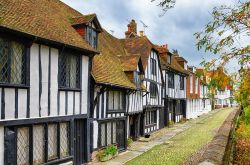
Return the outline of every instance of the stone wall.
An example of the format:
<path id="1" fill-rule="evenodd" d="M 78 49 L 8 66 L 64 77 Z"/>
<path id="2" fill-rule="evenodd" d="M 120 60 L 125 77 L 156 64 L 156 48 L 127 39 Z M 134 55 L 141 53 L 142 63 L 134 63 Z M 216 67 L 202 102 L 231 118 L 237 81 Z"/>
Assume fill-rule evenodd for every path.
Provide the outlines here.
<path id="1" fill-rule="evenodd" d="M 220 165 L 221 164 L 228 164 L 228 163 L 230 160 L 230 151 L 232 147 L 232 144 L 231 133 L 235 128 L 235 120 L 238 116 L 240 112 L 240 110 L 238 109 L 234 109 L 236 110 L 232 111 L 224 122 L 222 126 L 219 128 L 218 132 L 211 142 L 209 144 L 201 158 L 200 157 L 199 165 L 212 164 Z"/>

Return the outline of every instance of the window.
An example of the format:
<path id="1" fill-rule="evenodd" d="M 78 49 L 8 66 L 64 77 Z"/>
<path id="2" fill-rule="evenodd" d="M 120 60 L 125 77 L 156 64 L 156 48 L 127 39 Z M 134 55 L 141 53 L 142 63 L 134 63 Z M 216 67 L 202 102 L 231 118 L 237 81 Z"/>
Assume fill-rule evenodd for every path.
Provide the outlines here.
<path id="1" fill-rule="evenodd" d="M 193 75 L 190 75 L 190 93 L 193 93 Z"/>
<path id="2" fill-rule="evenodd" d="M 65 88 L 80 89 L 80 56 L 78 56 L 74 54 L 64 52 L 66 53 L 62 53 L 59 57 L 59 87 L 61 88 Z"/>
<path id="3" fill-rule="evenodd" d="M 174 88 L 174 73 L 170 72 L 168 74 L 168 88 Z"/>
<path id="4" fill-rule="evenodd" d="M 111 111 L 125 111 L 126 104 L 126 100 L 125 93 L 126 92 L 117 90 L 115 91 L 111 90 L 109 91 L 108 92 L 108 110 Z"/>
<path id="5" fill-rule="evenodd" d="M 7 39 L 0 38 L 0 83 L 3 84 L 9 84 L 22 85 L 26 84 L 26 73 L 25 75 L 26 69 L 25 63 L 26 59 L 25 50 L 25 46 L 22 44 L 18 42 L 6 40 Z"/>
<path id="6" fill-rule="evenodd" d="M 158 89 L 157 84 L 151 82 L 150 85 L 150 97 L 152 98 L 156 98 L 158 94 Z"/>
<path id="7" fill-rule="evenodd" d="M 167 59 L 168 64 L 171 64 L 171 56 L 172 55 L 168 54 Z"/>
<path id="8" fill-rule="evenodd" d="M 182 76 L 180 76 L 180 90 L 184 90 L 184 77 Z"/>
<path id="9" fill-rule="evenodd" d="M 195 81 L 195 93 L 198 94 L 198 78 L 196 78 Z"/>
<path id="10" fill-rule="evenodd" d="M 155 110 L 153 111 L 147 111 L 145 114 L 145 125 L 149 125 L 154 124 L 157 122 L 157 111 Z"/>
<path id="11" fill-rule="evenodd" d="M 134 83 L 136 84 L 137 88 L 140 88 L 141 84 L 140 75 L 139 73 L 141 72 L 135 71 L 134 74 Z"/>
<path id="12" fill-rule="evenodd" d="M 156 75 L 156 60 L 152 58 L 151 59 L 151 74 Z"/>
<path id="13" fill-rule="evenodd" d="M 16 153 L 17 158 L 16 160 L 11 157 L 6 157 L 6 161 L 10 164 L 18 164 L 22 165 L 31 164 L 36 165 L 45 163 L 53 160 L 65 158 L 70 156 L 70 137 L 69 122 L 64 122 L 60 123 L 46 124 L 41 124 L 30 126 L 21 127 L 7 128 L 5 130 L 5 152 L 8 153 L 10 152 L 14 154 Z M 17 139 L 15 144 L 15 140 L 11 140 L 13 137 Z M 32 155 L 29 151 L 33 151 Z"/>
<path id="14" fill-rule="evenodd" d="M 86 27 L 86 33 L 87 31 L 86 36 L 86 40 L 93 48 L 97 49 L 97 44 L 98 40 L 97 36 L 98 36 L 96 31 L 93 27 L 89 26 Z"/>
<path id="15" fill-rule="evenodd" d="M 119 149 L 124 147 L 125 135 L 125 124 L 123 120 L 119 120 L 117 121 L 112 121 L 100 122 L 99 125 L 99 137 L 98 146 L 101 147 L 108 146 L 106 145 L 113 144 L 117 144 Z"/>

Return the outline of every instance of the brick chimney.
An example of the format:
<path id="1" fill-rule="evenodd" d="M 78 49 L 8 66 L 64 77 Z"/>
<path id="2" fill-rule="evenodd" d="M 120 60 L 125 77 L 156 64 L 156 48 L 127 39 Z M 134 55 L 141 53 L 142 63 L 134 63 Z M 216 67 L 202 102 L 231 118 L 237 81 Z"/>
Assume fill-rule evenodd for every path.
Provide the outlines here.
<path id="1" fill-rule="evenodd" d="M 168 44 L 163 44 L 165 45 L 161 45 L 161 47 L 168 49 Z"/>
<path id="2" fill-rule="evenodd" d="M 131 34 L 132 33 L 135 37 L 137 34 L 137 24 L 133 18 L 130 23 L 127 25 L 128 29 L 125 33 L 126 38 L 129 38 Z"/>

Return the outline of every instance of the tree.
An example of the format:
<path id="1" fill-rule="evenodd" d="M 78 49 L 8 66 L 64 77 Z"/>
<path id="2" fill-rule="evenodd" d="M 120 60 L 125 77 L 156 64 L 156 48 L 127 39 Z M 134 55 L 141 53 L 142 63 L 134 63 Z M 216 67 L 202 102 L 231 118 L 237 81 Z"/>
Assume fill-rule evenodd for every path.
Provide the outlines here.
<path id="1" fill-rule="evenodd" d="M 232 7 L 226 6 L 215 7 L 212 12 L 212 20 L 205 27 L 204 31 L 196 33 L 194 34 L 197 39 L 197 46 L 198 50 L 202 50 L 209 51 L 215 54 L 220 54 L 219 57 L 207 62 L 205 60 L 202 64 L 207 68 L 208 68 L 218 62 L 222 65 L 224 65 L 233 59 L 237 59 L 240 65 L 244 65 L 249 64 L 250 60 L 250 43 L 249 45 L 250 37 L 250 1 L 244 2 L 239 2 Z M 247 43 L 242 42 L 244 39 Z"/>

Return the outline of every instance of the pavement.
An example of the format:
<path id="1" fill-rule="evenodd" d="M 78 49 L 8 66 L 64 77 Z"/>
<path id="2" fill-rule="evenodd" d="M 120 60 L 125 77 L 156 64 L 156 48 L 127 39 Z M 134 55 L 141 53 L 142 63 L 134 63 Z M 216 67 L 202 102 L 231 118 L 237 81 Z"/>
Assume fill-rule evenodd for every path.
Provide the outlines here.
<path id="1" fill-rule="evenodd" d="M 146 138 L 142 138 L 138 141 L 133 142 L 128 148 L 127 151 L 120 153 L 117 157 L 106 162 L 102 162 L 94 163 L 96 165 L 119 165 L 124 164 L 129 161 L 146 152 L 154 147 L 154 146 L 159 145 L 166 143 L 168 144 L 171 143 L 171 138 L 183 132 L 194 125 L 202 123 L 202 120 L 208 118 L 214 114 L 218 112 L 218 110 L 215 110 L 211 111 L 207 114 L 205 114 L 195 119 L 193 119 L 189 120 L 184 123 L 177 123 L 175 124 L 170 128 L 167 127 L 159 130 L 151 134 L 149 141 L 144 139 Z"/>

